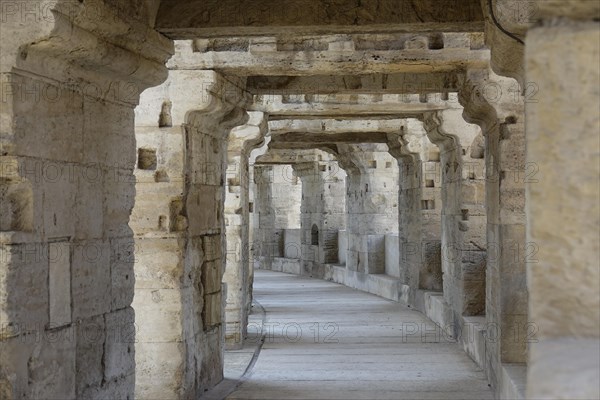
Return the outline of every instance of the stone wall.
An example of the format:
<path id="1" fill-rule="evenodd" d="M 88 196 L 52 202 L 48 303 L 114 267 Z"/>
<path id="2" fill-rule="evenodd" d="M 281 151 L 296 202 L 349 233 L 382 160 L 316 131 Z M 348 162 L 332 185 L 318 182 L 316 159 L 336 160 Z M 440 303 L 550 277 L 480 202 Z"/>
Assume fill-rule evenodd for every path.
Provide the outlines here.
<path id="1" fill-rule="evenodd" d="M 140 4 L 137 10 L 113 8 L 111 2 L 97 1 L 92 14 L 88 3 L 48 2 L 46 18 L 33 21 L 21 13 L 9 13 L 3 1 L 0 28 L 0 76 L 3 96 L 0 105 L 0 394 L 3 399 L 44 398 L 78 399 L 97 398 L 134 398 L 135 338 L 134 311 L 130 306 L 134 292 L 133 256 L 135 245 L 128 223 L 135 196 L 133 169 L 136 161 L 134 130 L 134 110 L 141 91 L 166 79 L 165 61 L 173 51 L 172 43 L 147 27 L 149 9 Z"/>
<path id="2" fill-rule="evenodd" d="M 331 155 L 319 151 L 319 161 L 308 163 L 294 164 L 295 174 L 300 177 L 302 184 L 301 227 L 301 252 L 302 274 L 320 278 L 324 277 L 324 264 L 338 264 L 338 231 L 346 227 L 345 192 L 345 173 Z"/>
<path id="3" fill-rule="evenodd" d="M 272 258 L 284 256 L 284 229 L 301 229 L 300 219 L 302 182 L 295 174 L 291 165 L 263 165 L 255 164 L 254 171 L 255 190 L 254 195 L 254 213 L 255 221 L 252 247 L 253 247 L 255 267 L 272 270 Z"/>
<path id="4" fill-rule="evenodd" d="M 348 249 L 346 262 L 347 274 L 351 275 L 359 282 L 365 279 L 365 275 L 372 274 L 381 274 L 385 273 L 384 238 L 386 233 L 397 232 L 398 228 L 398 186 L 399 182 L 397 161 L 388 153 L 387 145 L 338 145 L 339 152 L 338 161 L 347 173 L 346 184 L 346 200 Z M 350 283 L 352 279 L 348 279 L 346 283 Z"/>

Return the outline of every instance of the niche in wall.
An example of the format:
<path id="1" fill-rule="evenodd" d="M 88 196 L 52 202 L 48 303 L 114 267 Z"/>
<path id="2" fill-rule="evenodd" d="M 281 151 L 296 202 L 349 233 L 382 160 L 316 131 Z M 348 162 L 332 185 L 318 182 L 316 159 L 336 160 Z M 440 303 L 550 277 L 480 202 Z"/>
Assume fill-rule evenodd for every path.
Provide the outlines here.
<path id="1" fill-rule="evenodd" d="M 319 231 L 317 226 L 315 225 L 317 224 L 313 224 L 311 228 L 311 245 L 319 245 Z"/>

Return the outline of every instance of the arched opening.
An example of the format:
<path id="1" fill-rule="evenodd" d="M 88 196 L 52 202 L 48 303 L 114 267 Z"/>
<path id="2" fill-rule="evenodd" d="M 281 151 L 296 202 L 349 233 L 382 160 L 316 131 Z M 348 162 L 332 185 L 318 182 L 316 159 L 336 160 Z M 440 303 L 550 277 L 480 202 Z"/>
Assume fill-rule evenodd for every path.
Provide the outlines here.
<path id="1" fill-rule="evenodd" d="M 319 244 L 319 230 L 316 224 L 313 224 L 311 228 L 311 245 L 316 246 L 320 245 Z"/>

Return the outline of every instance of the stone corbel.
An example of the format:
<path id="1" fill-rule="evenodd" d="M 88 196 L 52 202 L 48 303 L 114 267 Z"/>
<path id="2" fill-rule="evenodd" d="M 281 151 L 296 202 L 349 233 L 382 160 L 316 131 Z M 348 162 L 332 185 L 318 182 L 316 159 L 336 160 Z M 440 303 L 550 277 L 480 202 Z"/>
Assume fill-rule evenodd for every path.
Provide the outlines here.
<path id="1" fill-rule="evenodd" d="M 348 176 L 361 174 L 361 170 L 360 166 L 352 156 L 352 145 L 337 145 L 336 151 L 332 153 L 336 158 L 340 167 L 345 170 Z"/>
<path id="2" fill-rule="evenodd" d="M 512 79 L 499 76 L 490 70 L 475 70 L 467 72 L 459 94 L 459 101 L 464 108 L 463 116 L 466 121 L 480 126 L 484 135 L 498 128 L 499 123 L 515 123 L 524 113 L 524 99 L 519 90 L 518 82 Z"/>
<path id="3" fill-rule="evenodd" d="M 423 125 L 431 142 L 437 145 L 442 152 L 449 152 L 460 149 L 460 143 L 457 137 L 451 134 L 447 133 L 443 127 L 444 119 L 444 111 L 439 111 L 435 112 L 428 112 L 423 114 Z"/>
<path id="4" fill-rule="evenodd" d="M 228 142 L 228 162 L 233 161 L 233 157 L 246 156 L 253 150 L 262 146 L 265 141 L 265 136 L 268 131 L 268 119 L 263 112 L 248 112 L 249 118 L 247 124 L 235 127 L 230 131 Z"/>
<path id="5" fill-rule="evenodd" d="M 85 94 L 135 106 L 143 89 L 162 83 L 167 77 L 166 62 L 174 52 L 172 41 L 163 36 L 144 23 L 127 17 L 101 0 L 91 0 L 83 3 L 65 2 L 57 2 L 46 9 L 51 10 L 53 18 L 23 33 L 23 26 L 14 26 L 24 40 L 12 46 L 3 44 L 2 71 L 9 71 L 12 67 L 68 85 L 70 89 L 78 89 Z"/>
<path id="6" fill-rule="evenodd" d="M 197 129 L 208 133 L 213 131 L 218 126 L 219 132 L 226 137 L 234 127 L 245 124 L 249 118 L 245 108 L 252 97 L 241 88 L 224 79 L 221 75 L 213 71 L 197 71 L 199 75 L 198 78 L 203 80 L 196 83 L 204 85 L 208 82 L 210 83 L 202 89 L 201 98 L 194 100 L 198 103 L 189 105 L 184 118 L 186 127 L 193 126 Z"/>

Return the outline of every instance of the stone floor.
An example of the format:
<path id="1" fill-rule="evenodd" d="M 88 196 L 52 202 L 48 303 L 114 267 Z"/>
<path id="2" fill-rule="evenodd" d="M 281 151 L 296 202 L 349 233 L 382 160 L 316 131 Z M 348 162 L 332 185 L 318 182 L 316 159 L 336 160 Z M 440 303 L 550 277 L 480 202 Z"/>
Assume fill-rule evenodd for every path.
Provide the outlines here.
<path id="1" fill-rule="evenodd" d="M 269 271 L 256 271 L 254 295 L 258 303 L 255 307 L 265 307 L 266 321 L 263 325 L 260 318 L 253 318 L 248 329 L 255 338 L 261 330 L 264 343 L 255 363 L 243 376 L 227 399 L 424 399 L 492 399 L 493 397 L 483 373 L 458 345 L 450 340 L 423 315 L 390 301 L 329 282 Z M 242 355 L 228 354 L 230 374 L 239 376 L 251 357 L 251 342 Z"/>

